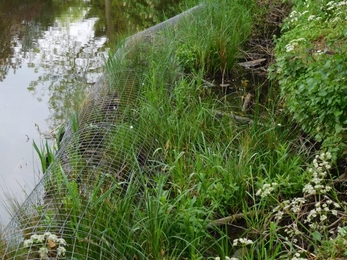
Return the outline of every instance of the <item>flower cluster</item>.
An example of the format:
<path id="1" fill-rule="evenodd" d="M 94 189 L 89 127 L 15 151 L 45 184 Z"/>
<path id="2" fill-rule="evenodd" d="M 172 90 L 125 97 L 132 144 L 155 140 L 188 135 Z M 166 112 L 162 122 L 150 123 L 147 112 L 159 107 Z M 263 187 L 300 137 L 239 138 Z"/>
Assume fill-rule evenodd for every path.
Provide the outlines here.
<path id="1" fill-rule="evenodd" d="M 313 167 L 309 169 L 308 168 L 308 172 L 311 176 L 312 177 L 308 184 L 307 183 L 303 189 L 303 193 L 307 195 L 324 194 L 325 194 L 331 190 L 333 188 L 330 186 L 325 184 L 325 179 L 327 175 L 327 171 L 331 168 L 329 161 L 331 160 L 331 155 L 328 151 L 328 153 L 323 153 L 319 155 L 316 155 L 315 159 L 313 161 Z"/>
<path id="2" fill-rule="evenodd" d="M 287 242 L 295 244 L 302 243 L 314 234 L 331 234 L 333 238 L 338 233 L 337 237 L 341 237 L 341 233 L 347 234 L 346 229 L 341 228 L 339 223 L 346 215 L 342 207 L 329 193 L 333 188 L 329 183 L 328 173 L 331 168 L 330 161 L 333 156 L 329 152 L 316 155 L 312 163 L 312 167 L 307 170 L 309 180 L 303 189 L 303 196 L 281 202 L 273 209 L 274 217 L 277 223 L 287 223 L 283 227 Z M 273 190 L 274 184 L 265 184 L 255 195 L 262 197 L 269 195 Z M 304 252 L 294 252 L 293 260 L 302 260 L 301 255 Z M 285 222 L 281 221 L 285 215 L 286 217 Z"/>
<path id="3" fill-rule="evenodd" d="M 260 189 L 256 192 L 256 196 L 261 196 L 259 197 L 263 198 L 267 196 L 272 193 L 275 189 L 275 188 L 277 185 L 277 183 L 270 183 L 272 184 L 265 183 L 261 189 Z"/>
<path id="4" fill-rule="evenodd" d="M 253 241 L 249 239 L 244 238 L 240 238 L 238 239 L 234 239 L 233 242 L 233 246 L 237 246 L 239 245 L 243 246 L 245 245 L 249 245 L 253 244 Z"/>
<path id="5" fill-rule="evenodd" d="M 300 257 L 300 253 L 295 253 L 293 258 L 290 260 L 307 260 L 307 258 L 304 258 Z"/>
<path id="6" fill-rule="evenodd" d="M 291 52 L 295 50 L 296 46 L 299 46 L 300 44 L 300 42 L 304 42 L 307 41 L 303 38 L 300 38 L 292 40 L 285 46 L 286 52 Z"/>
<path id="7" fill-rule="evenodd" d="M 45 232 L 43 235 L 39 235 L 35 234 L 31 235 L 30 239 L 24 240 L 23 244 L 25 248 L 29 248 L 30 252 L 37 252 L 40 257 L 40 259 L 44 259 L 48 257 L 49 254 L 53 254 L 53 253 L 58 257 L 65 256 L 66 251 L 65 246 L 68 246 L 67 245 L 66 241 L 62 238 L 58 238 L 58 236 L 49 232 Z"/>
<path id="8" fill-rule="evenodd" d="M 299 215 L 303 216 L 302 211 L 304 207 L 310 202 L 309 199 L 312 195 L 316 195 L 318 194 L 322 196 L 320 200 L 314 204 L 314 206 L 308 213 L 303 223 L 308 223 L 311 228 L 315 230 L 319 227 L 323 227 L 322 225 L 328 218 L 328 213 L 335 216 L 339 215 L 337 211 L 341 206 L 337 203 L 332 201 L 326 194 L 333 188 L 326 184 L 327 171 L 331 168 L 330 164 L 331 154 L 328 152 L 316 156 L 313 162 L 313 166 L 307 170 L 310 178 L 309 183 L 304 186 L 303 191 L 304 196 L 290 200 L 285 200 L 278 206 L 273 209 L 277 221 L 281 220 L 285 213 Z M 298 234 L 298 229 L 294 226 L 286 233 L 291 237 Z"/>

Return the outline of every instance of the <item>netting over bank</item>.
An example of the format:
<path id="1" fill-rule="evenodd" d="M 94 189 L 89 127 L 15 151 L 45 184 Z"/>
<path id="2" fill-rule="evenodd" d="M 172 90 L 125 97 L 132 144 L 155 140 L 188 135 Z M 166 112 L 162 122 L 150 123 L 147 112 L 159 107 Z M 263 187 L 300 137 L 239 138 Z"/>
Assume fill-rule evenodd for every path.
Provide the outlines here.
<path id="1" fill-rule="evenodd" d="M 102 76 L 88 95 L 80 111 L 65 131 L 55 161 L 49 167 L 43 177 L 4 230 L 0 243 L 0 256 L 4 259 L 134 259 L 134 255 L 127 255 L 126 246 L 131 246 L 132 237 L 137 235 L 136 223 L 129 225 L 132 220 L 131 207 L 141 207 L 144 194 L 143 183 L 150 185 L 150 179 L 157 166 L 154 152 L 158 145 L 149 125 L 138 124 L 136 108 L 141 98 L 144 76 L 140 69 L 132 68 L 115 70 L 110 81 L 107 76 Z M 128 39 L 125 48 L 132 46 L 167 26 L 172 25 L 183 16 L 202 7 L 198 6 L 165 22 Z M 126 244 L 117 244 L 117 237 L 123 234 L 130 241 Z M 122 215 L 116 211 L 122 206 Z M 142 185 L 133 185 L 140 181 Z M 122 55 L 118 52 L 117 60 Z"/>

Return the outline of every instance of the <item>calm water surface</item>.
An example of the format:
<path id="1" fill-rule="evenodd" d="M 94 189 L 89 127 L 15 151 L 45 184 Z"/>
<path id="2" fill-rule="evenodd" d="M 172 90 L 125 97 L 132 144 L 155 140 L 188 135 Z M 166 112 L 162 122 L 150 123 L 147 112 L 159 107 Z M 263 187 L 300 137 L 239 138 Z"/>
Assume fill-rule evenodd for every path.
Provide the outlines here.
<path id="1" fill-rule="evenodd" d="M 61 0 L 0 0 L 0 205 L 0 223 L 5 224 L 9 222 L 9 215 L 3 206 L 9 205 L 13 198 L 22 201 L 33 188 L 41 176 L 39 160 L 33 149 L 33 140 L 39 145 L 45 143 L 45 137 L 59 127 L 79 105 L 86 90 L 91 87 L 103 70 L 104 60 L 107 56 L 108 48 L 113 46 L 114 42 L 129 34 L 151 26 L 165 19 L 164 10 L 168 17 L 177 12 L 179 0 L 157 1 L 144 0 L 140 1 L 134 0 L 92 0 L 88 1 L 76 0 L 65 1 Z"/>

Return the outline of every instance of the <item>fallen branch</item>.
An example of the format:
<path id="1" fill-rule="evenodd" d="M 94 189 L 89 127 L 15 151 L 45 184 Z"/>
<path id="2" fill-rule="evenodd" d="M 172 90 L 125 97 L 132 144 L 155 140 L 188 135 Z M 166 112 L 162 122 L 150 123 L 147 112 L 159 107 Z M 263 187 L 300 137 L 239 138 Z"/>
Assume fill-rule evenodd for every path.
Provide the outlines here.
<path id="1" fill-rule="evenodd" d="M 245 62 L 242 62 L 237 64 L 245 68 L 250 68 L 254 67 L 259 66 L 267 60 L 265 58 L 261 58 L 263 59 L 259 59 Z"/>
<path id="2" fill-rule="evenodd" d="M 203 79 L 200 80 L 206 85 L 204 87 L 214 88 L 215 87 L 219 87 L 216 85 L 215 84 Z"/>
<path id="3" fill-rule="evenodd" d="M 244 102 L 242 108 L 242 112 L 246 112 L 249 106 L 253 96 L 251 93 L 248 93 L 244 99 Z"/>
<path id="4" fill-rule="evenodd" d="M 225 116 L 233 119 L 238 122 L 246 124 L 250 124 L 250 125 L 254 123 L 255 122 L 251 119 L 246 117 L 240 116 L 238 116 L 231 112 L 229 113 L 218 111 L 215 112 L 217 116 Z M 257 125 L 262 126 L 264 125 L 260 123 L 256 123 L 258 124 Z"/>
<path id="5" fill-rule="evenodd" d="M 215 220 L 212 221 L 208 224 L 206 226 L 207 229 L 212 228 L 218 226 L 225 225 L 240 219 L 244 219 L 247 217 L 254 215 L 263 213 L 263 211 L 259 210 L 255 210 L 257 211 L 253 211 L 245 213 L 240 213 L 236 214 L 223 218 L 222 218 Z"/>

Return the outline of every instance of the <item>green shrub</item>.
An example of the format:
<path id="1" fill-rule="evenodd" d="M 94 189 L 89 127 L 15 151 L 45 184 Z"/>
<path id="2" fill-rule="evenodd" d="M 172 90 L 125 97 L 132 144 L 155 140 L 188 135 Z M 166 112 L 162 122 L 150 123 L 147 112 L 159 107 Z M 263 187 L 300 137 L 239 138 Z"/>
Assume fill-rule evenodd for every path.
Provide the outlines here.
<path id="1" fill-rule="evenodd" d="M 341 146 L 347 137 L 344 131 L 347 125 L 347 71 L 346 44 L 344 38 L 347 32 L 346 27 L 347 22 L 341 10 L 347 10 L 347 4 L 324 1 L 317 2 L 313 1 L 307 1 L 295 8 L 286 20 L 282 29 L 283 33 L 275 48 L 276 64 L 272 69 L 272 77 L 278 79 L 281 89 L 282 96 L 285 100 L 288 109 L 306 133 L 320 142 L 324 140 L 323 145 L 333 152 L 342 151 Z"/>

